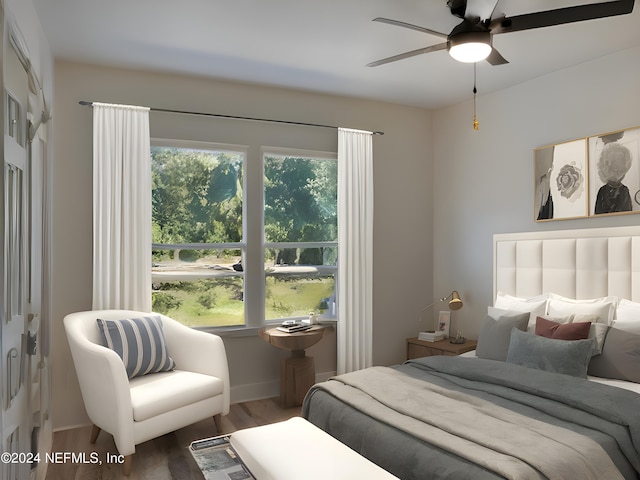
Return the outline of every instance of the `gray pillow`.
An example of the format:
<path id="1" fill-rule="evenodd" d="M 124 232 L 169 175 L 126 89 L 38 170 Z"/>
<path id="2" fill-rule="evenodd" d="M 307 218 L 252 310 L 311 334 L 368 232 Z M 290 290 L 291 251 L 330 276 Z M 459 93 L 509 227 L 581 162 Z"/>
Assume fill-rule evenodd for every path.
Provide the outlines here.
<path id="1" fill-rule="evenodd" d="M 158 372 L 173 370 L 176 366 L 174 361 L 169 354 L 166 340 L 163 331 L 161 318 L 157 316 L 147 316 L 138 318 L 117 320 L 96 319 L 104 346 L 115 351 L 123 361 L 127 374 L 130 379 L 135 377 Z"/>
<path id="2" fill-rule="evenodd" d="M 574 340 L 564 340 L 552 339 L 514 329 L 511 333 L 511 338 L 506 361 L 515 364 L 531 368 L 564 374 L 582 378 L 587 378 L 587 371 L 593 348 L 594 339 Z"/>
<path id="3" fill-rule="evenodd" d="M 529 320 L 529 312 L 524 312 L 516 315 L 499 317 L 497 321 L 489 316 L 486 317 L 481 326 L 476 351 L 476 355 L 481 358 L 504 361 L 506 360 L 509 347 L 511 330 L 514 328 L 524 331 L 527 327 Z"/>
<path id="4" fill-rule="evenodd" d="M 640 335 L 635 334 L 615 328 L 609 328 L 605 338 L 603 347 L 602 354 L 592 359 L 589 365 L 588 372 L 591 375 L 606 378 L 625 380 L 640 383 Z"/>

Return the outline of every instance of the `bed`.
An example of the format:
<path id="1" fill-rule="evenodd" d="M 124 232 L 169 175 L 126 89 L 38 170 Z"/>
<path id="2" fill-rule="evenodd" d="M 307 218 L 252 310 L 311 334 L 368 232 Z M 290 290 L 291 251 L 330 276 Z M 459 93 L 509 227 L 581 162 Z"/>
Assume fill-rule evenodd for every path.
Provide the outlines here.
<path id="1" fill-rule="evenodd" d="M 640 227 L 612 228 L 494 235 L 494 298 L 481 325 L 477 351 L 458 357 L 435 356 L 415 359 L 394 367 L 376 367 L 342 375 L 314 386 L 304 400 L 302 416 L 401 479 L 635 479 L 640 477 L 640 247 Z"/>

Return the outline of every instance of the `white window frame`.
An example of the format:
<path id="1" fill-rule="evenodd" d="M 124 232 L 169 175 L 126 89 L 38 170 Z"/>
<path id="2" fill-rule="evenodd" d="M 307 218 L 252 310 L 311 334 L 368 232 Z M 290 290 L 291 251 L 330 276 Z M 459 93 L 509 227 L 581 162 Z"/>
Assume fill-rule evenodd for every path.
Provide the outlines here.
<path id="1" fill-rule="evenodd" d="M 155 137 L 151 139 L 151 147 L 157 147 L 180 148 L 186 149 L 231 152 L 242 154 L 243 182 L 242 239 L 240 242 L 232 242 L 185 244 L 176 245 L 170 244 L 153 244 L 152 248 L 162 249 L 162 247 L 169 247 L 169 249 L 174 249 L 179 246 L 183 248 L 198 249 L 237 249 L 241 251 L 242 258 L 246 259 L 247 247 L 246 237 L 247 231 L 247 202 L 246 198 L 247 184 L 248 146 L 231 144 L 185 140 L 158 138 Z M 244 325 L 222 327 L 213 325 L 209 326 L 195 327 L 194 328 L 207 331 L 232 330 L 243 330 L 248 327 L 255 327 L 260 326 L 255 324 L 249 324 L 249 302 L 244 302 Z M 244 271 L 243 285 L 243 289 L 245 293 L 245 298 L 252 298 L 247 291 L 247 276 Z"/>
<path id="2" fill-rule="evenodd" d="M 238 335 L 253 334 L 256 330 L 269 324 L 280 323 L 277 319 L 265 321 L 265 293 L 266 289 L 265 248 L 278 248 L 286 245 L 281 243 L 269 243 L 265 241 L 264 226 L 264 210 L 265 206 L 264 189 L 264 156 L 283 156 L 332 160 L 337 162 L 337 153 L 313 150 L 262 146 L 257 157 L 251 157 L 250 146 L 243 145 L 173 139 L 155 137 L 150 140 L 153 147 L 163 147 L 235 152 L 243 154 L 243 227 L 242 241 L 238 243 L 194 244 L 184 246 L 211 249 L 241 249 L 244 268 L 244 325 L 234 326 L 203 326 L 194 328 L 229 335 Z M 337 246 L 337 242 L 297 242 L 296 245 L 309 247 L 330 246 Z M 154 247 L 176 247 L 176 245 L 154 245 Z M 294 245 L 287 243 L 287 247 Z"/>
<path id="3" fill-rule="evenodd" d="M 263 291 L 262 300 L 262 319 L 266 317 L 265 309 L 266 273 L 264 269 L 265 262 L 264 255 L 265 250 L 269 248 L 303 248 L 333 247 L 338 248 L 338 241 L 332 242 L 267 242 L 265 238 L 265 233 L 264 210 L 265 206 L 264 185 L 264 160 L 266 156 L 295 157 L 334 161 L 338 161 L 337 153 L 333 152 L 276 147 L 270 147 L 264 146 L 261 150 L 261 165 L 262 173 L 261 177 L 262 207 L 262 243 L 261 250 Z M 283 318 L 275 319 L 265 320 L 265 324 L 276 324 L 281 322 Z M 335 294 L 337 299 L 337 264 L 335 270 Z M 300 320 L 305 317 L 286 317 L 290 319 Z"/>

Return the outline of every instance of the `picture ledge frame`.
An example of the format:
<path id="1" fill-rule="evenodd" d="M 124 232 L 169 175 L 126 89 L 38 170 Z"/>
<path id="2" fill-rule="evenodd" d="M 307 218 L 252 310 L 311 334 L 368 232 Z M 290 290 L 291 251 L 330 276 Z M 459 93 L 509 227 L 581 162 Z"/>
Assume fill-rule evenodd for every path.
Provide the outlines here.
<path id="1" fill-rule="evenodd" d="M 534 148 L 533 152 L 534 168 L 534 221 L 542 222 L 640 213 L 640 126 L 628 128 Z"/>
<path id="2" fill-rule="evenodd" d="M 451 311 L 439 311 L 438 320 L 438 324 L 437 331 L 444 333 L 444 338 L 448 338 L 450 333 L 450 325 Z"/>

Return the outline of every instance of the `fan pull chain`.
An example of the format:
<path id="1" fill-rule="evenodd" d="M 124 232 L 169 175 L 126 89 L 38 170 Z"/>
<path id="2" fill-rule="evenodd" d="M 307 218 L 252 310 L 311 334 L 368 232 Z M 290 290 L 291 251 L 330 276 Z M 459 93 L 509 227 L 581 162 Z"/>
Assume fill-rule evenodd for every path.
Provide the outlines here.
<path id="1" fill-rule="evenodd" d="M 474 63 L 474 83 L 473 92 L 474 96 L 473 100 L 474 110 L 474 114 L 473 127 L 475 131 L 479 130 L 479 123 L 476 116 L 476 96 L 477 92 L 476 83 L 476 63 Z"/>

